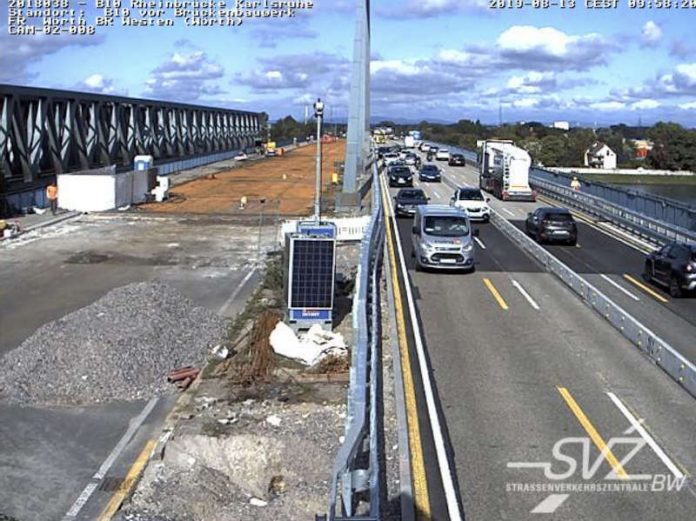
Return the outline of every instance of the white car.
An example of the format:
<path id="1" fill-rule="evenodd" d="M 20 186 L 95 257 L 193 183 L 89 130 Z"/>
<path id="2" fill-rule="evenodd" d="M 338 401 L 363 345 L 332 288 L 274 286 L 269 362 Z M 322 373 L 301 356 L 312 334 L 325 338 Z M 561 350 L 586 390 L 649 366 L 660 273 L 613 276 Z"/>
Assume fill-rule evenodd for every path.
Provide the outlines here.
<path id="1" fill-rule="evenodd" d="M 450 201 L 451 205 L 466 211 L 470 220 L 475 221 L 489 222 L 491 213 L 491 209 L 488 203 L 491 198 L 485 198 L 482 192 L 479 188 L 466 186 L 456 189 Z"/>
<path id="2" fill-rule="evenodd" d="M 435 159 L 438 160 L 449 160 L 450 155 L 447 149 L 440 149 L 436 152 Z"/>
<path id="3" fill-rule="evenodd" d="M 426 143 L 422 142 L 424 143 L 421 143 L 420 148 L 419 146 L 420 151 L 424 152 L 428 152 L 430 149 L 430 144 Z"/>
<path id="4" fill-rule="evenodd" d="M 241 152 L 235 156 L 234 159 L 234 160 L 239 161 L 244 161 L 248 159 L 248 155 L 244 152 Z"/>
<path id="5" fill-rule="evenodd" d="M 390 152 L 392 153 L 387 153 L 383 155 L 383 163 L 386 167 L 387 166 L 396 161 L 400 159 L 400 154 L 398 153 Z"/>

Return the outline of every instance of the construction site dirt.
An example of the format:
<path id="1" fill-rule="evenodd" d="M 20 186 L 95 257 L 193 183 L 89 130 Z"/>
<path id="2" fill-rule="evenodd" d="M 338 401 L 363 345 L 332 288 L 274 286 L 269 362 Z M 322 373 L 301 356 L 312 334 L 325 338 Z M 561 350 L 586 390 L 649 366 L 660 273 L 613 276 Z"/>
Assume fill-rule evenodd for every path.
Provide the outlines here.
<path id="1" fill-rule="evenodd" d="M 291 150 L 283 155 L 250 162 L 234 169 L 219 168 L 202 170 L 200 178 L 188 181 L 173 188 L 167 201 L 140 205 L 139 209 L 149 212 L 187 214 L 228 214 L 239 215 L 263 213 L 280 216 L 306 216 L 311 214 L 315 195 L 316 171 L 316 147 L 312 144 Z M 343 160 L 345 149 L 345 141 L 322 144 L 322 204 L 333 208 L 332 175 L 335 171 L 334 163 Z M 241 203 L 242 196 L 248 201 L 244 207 Z"/>

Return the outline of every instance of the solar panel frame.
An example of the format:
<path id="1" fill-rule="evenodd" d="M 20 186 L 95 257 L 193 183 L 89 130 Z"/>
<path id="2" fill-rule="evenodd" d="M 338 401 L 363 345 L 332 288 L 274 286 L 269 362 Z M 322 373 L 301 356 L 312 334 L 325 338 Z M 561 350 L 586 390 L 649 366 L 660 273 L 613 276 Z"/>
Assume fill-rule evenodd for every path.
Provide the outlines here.
<path id="1" fill-rule="evenodd" d="M 335 242 L 334 238 L 318 237 L 290 237 L 289 259 L 290 263 L 288 278 L 288 309 L 333 309 L 334 299 L 335 271 Z"/>

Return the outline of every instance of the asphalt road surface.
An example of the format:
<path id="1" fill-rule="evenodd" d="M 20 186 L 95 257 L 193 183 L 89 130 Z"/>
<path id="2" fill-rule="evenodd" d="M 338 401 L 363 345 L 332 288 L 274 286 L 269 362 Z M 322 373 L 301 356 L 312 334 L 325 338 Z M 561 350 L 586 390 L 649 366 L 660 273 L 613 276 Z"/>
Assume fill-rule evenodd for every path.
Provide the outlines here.
<path id="1" fill-rule="evenodd" d="M 410 219 L 396 220 L 415 300 L 416 320 L 421 324 L 429 368 L 438 400 L 438 408 L 458 496 L 466 520 L 555 518 L 561 520 L 695 519 L 696 493 L 688 477 L 679 490 L 665 491 L 661 486 L 696 471 L 696 401 L 549 273 L 545 271 L 491 224 L 477 225 L 480 232 L 475 273 L 414 272 L 411 255 Z M 431 457 L 425 472 L 431 483 L 432 519 L 442 519 L 444 490 L 433 490 L 444 486 Z M 636 302 L 598 275 L 608 275 L 625 290 L 638 293 L 620 275 L 634 272 L 636 268 L 602 270 L 587 267 L 582 275 L 597 275 L 607 289 Z M 536 203 L 503 203 L 492 199 L 491 204 L 512 220 L 521 222 Z M 418 184 L 433 198 L 430 202 L 448 204 L 453 188 L 444 183 Z M 668 306 L 641 293 L 639 302 L 658 307 L 688 332 L 689 322 Z M 444 169 L 453 184 L 477 183 L 471 168 Z M 592 261 L 591 235 L 580 229 L 580 246 L 571 253 Z M 674 308 L 688 315 L 689 301 L 674 304 Z M 418 409 L 422 424 L 428 413 L 421 398 Z M 687 345 L 689 340 L 676 331 L 673 338 Z M 633 248 L 634 259 L 617 257 L 627 263 L 639 259 Z"/>

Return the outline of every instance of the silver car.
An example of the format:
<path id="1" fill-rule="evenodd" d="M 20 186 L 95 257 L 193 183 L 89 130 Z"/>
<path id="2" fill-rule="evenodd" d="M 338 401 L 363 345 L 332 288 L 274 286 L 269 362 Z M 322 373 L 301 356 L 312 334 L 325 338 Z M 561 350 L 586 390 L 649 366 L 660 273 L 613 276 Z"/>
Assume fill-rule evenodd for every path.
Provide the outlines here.
<path id="1" fill-rule="evenodd" d="M 424 268 L 474 270 L 474 243 L 473 238 L 478 235 L 478 230 L 473 230 L 466 212 L 461 209 L 444 205 L 416 206 L 412 231 L 413 255 L 416 261 L 416 271 Z"/>

